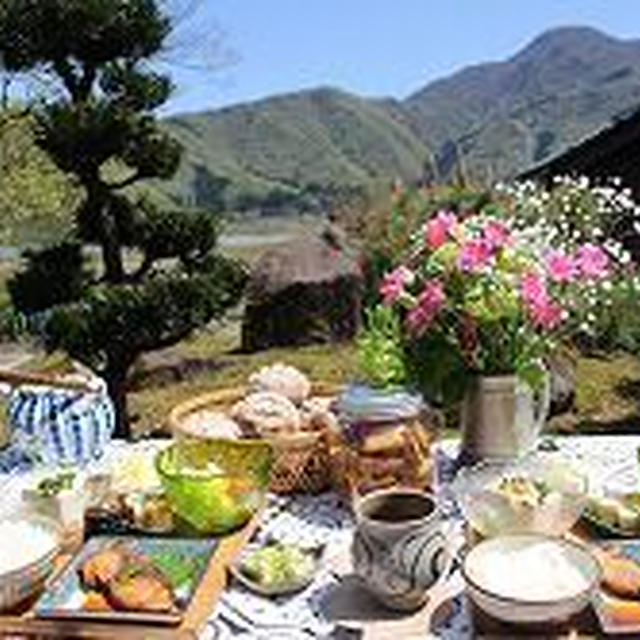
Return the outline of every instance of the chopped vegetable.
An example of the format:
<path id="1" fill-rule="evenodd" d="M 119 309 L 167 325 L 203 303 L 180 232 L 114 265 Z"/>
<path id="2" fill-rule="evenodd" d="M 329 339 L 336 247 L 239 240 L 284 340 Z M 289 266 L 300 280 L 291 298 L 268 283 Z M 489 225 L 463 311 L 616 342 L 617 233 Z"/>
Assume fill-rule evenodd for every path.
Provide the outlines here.
<path id="1" fill-rule="evenodd" d="M 523 476 L 506 476 L 501 479 L 496 490 L 510 500 L 513 506 L 519 505 L 533 508 L 541 504 L 550 491 L 547 484 L 540 480 L 533 481 Z"/>
<path id="2" fill-rule="evenodd" d="M 64 490 L 69 490 L 73 489 L 76 474 L 72 472 L 68 472 L 66 473 L 62 473 L 52 477 L 41 480 L 37 486 L 36 491 L 42 497 L 52 497 L 57 495 Z"/>
<path id="3" fill-rule="evenodd" d="M 310 555 L 299 548 L 292 545 L 272 544 L 250 553 L 244 558 L 240 566 L 241 571 L 250 578 L 262 586 L 269 587 L 285 586 L 303 581 L 311 575 L 314 569 L 314 563 Z"/>
<path id="4" fill-rule="evenodd" d="M 620 531 L 627 535 L 640 533 L 640 496 L 636 493 L 631 493 L 613 497 L 590 497 L 587 512 L 590 517 L 606 527 Z"/>

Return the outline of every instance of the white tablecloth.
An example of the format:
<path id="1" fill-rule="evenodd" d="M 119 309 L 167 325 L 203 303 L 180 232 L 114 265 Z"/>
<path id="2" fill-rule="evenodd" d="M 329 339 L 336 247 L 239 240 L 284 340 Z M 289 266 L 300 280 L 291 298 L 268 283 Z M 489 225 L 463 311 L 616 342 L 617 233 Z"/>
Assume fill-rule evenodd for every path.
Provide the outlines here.
<path id="1" fill-rule="evenodd" d="M 371 631 L 366 625 L 342 622 L 328 612 L 332 599 L 349 579 L 348 550 L 353 528 L 351 516 L 340 504 L 334 493 L 319 496 L 290 498 L 272 497 L 257 537 L 262 540 L 274 539 L 325 548 L 321 568 L 314 582 L 302 592 L 292 597 L 275 599 L 266 599 L 255 595 L 232 582 L 213 613 L 203 638 L 252 640 L 303 640 L 307 638 L 393 638 L 394 625 L 401 624 L 396 620 L 378 625 L 378 634 Z M 560 450 L 583 459 L 590 482 L 596 486 L 604 482 L 624 490 L 637 489 L 639 475 L 638 456 L 640 436 L 575 436 L 553 438 Z M 436 620 L 425 619 L 425 628 L 420 630 L 419 637 L 438 637 L 458 640 L 473 637 L 465 599 L 460 593 L 462 586 L 460 577 L 455 571 L 449 582 L 447 615 Z M 447 489 L 458 448 L 458 441 L 452 440 L 437 444 L 438 475 L 437 492 L 445 511 L 449 513 L 460 541 L 462 540 L 461 523 L 457 520 Z M 22 472 L 0 475 L 0 516 L 14 512 L 20 507 L 22 489 L 33 482 L 33 474 Z M 115 442 L 104 459 L 91 468 L 92 472 L 107 468 L 132 445 Z M 160 444 L 152 441 L 135 445 L 144 449 L 156 449 Z"/>

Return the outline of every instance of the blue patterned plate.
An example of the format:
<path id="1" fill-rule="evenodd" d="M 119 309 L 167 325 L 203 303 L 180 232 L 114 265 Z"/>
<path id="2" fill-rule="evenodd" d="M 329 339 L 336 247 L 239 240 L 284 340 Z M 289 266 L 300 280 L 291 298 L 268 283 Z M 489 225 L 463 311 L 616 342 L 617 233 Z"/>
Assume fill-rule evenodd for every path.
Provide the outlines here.
<path id="1" fill-rule="evenodd" d="M 35 606 L 36 616 L 44 618 L 68 618 L 98 621 L 113 621 L 170 624 L 179 624 L 208 566 L 211 557 L 217 547 L 218 541 L 214 539 L 177 539 L 100 536 L 90 539 L 64 570 L 54 578 Z M 167 613 L 139 611 L 90 611 L 86 606 L 87 593 L 81 584 L 77 571 L 89 557 L 114 544 L 122 544 L 135 553 L 149 559 L 171 582 L 176 605 L 175 610 Z"/>

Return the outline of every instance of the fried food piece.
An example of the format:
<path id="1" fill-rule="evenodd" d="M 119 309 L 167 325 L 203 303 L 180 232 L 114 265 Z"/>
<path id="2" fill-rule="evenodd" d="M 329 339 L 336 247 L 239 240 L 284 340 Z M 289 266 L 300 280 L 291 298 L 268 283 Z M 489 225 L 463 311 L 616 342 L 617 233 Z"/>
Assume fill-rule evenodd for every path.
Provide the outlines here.
<path id="1" fill-rule="evenodd" d="M 640 603 L 634 601 L 622 600 L 612 600 L 606 604 L 606 609 L 612 622 L 619 625 L 638 625 L 640 622 Z"/>
<path id="2" fill-rule="evenodd" d="M 86 593 L 83 605 L 83 609 L 87 611 L 102 612 L 112 610 L 109 603 L 103 594 L 95 591 L 91 591 Z"/>
<path id="3" fill-rule="evenodd" d="M 631 559 L 605 551 L 598 554 L 598 559 L 601 565 L 603 572 L 602 583 L 610 592 L 622 598 L 628 598 L 635 599 L 640 598 L 640 566 Z"/>
<path id="4" fill-rule="evenodd" d="M 134 552 L 123 544 L 114 544 L 87 559 L 78 571 L 83 587 L 89 591 L 84 607 L 93 611 L 108 610 L 161 612 L 169 612 L 175 610 L 174 595 L 170 582 L 160 570 L 154 566 L 149 558 Z"/>
<path id="5" fill-rule="evenodd" d="M 100 591 L 106 587 L 110 581 L 114 579 L 126 564 L 128 555 L 126 550 L 119 546 L 111 546 L 93 555 L 86 560 L 78 571 L 81 582 L 87 588 Z"/>
<path id="6" fill-rule="evenodd" d="M 126 569 L 110 584 L 107 594 L 108 601 L 114 609 L 128 611 L 165 612 L 170 612 L 174 607 L 173 591 L 163 577 L 149 567 L 143 568 L 136 567 L 132 570 Z"/>

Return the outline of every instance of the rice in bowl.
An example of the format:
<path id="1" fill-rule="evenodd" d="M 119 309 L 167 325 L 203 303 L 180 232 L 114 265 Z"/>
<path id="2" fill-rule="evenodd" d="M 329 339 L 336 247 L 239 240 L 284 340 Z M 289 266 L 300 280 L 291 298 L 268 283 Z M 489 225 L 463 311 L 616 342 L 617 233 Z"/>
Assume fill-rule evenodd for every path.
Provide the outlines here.
<path id="1" fill-rule="evenodd" d="M 54 562 L 60 548 L 60 536 L 54 524 L 36 518 L 12 519 L 0 520 L 0 610 L 5 611 L 34 596 L 54 569 Z"/>

